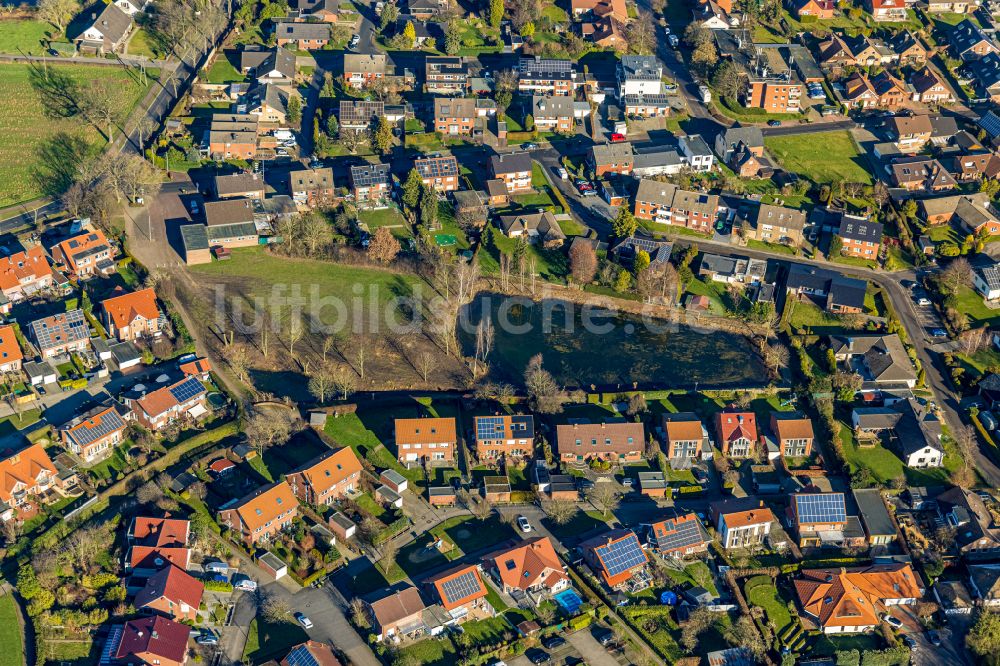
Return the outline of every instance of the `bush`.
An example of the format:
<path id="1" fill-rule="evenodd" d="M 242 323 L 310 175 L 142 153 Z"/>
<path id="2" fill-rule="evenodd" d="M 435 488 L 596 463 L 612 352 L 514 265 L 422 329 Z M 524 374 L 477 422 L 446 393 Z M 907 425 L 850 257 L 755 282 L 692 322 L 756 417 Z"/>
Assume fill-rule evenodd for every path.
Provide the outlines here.
<path id="1" fill-rule="evenodd" d="M 856 648 L 851 650 L 843 651 L 837 651 L 835 654 L 836 666 L 859 666 L 860 658 L 860 653 Z"/>
<path id="2" fill-rule="evenodd" d="M 409 519 L 403 516 L 390 524 L 373 538 L 374 545 L 379 545 L 403 532 L 408 527 L 410 523 Z"/>
<path id="3" fill-rule="evenodd" d="M 515 490 L 511 492 L 511 503 L 516 504 L 530 504 L 534 502 L 536 498 L 536 493 L 533 491 Z"/>
<path id="4" fill-rule="evenodd" d="M 224 581 L 219 581 L 209 580 L 204 582 L 205 591 L 226 592 L 233 592 L 233 586 L 231 583 Z"/>
<path id="5" fill-rule="evenodd" d="M 861 666 L 904 666 L 910 662 L 910 649 L 900 644 L 899 646 L 882 650 L 867 650 L 862 653 L 860 661 Z"/>

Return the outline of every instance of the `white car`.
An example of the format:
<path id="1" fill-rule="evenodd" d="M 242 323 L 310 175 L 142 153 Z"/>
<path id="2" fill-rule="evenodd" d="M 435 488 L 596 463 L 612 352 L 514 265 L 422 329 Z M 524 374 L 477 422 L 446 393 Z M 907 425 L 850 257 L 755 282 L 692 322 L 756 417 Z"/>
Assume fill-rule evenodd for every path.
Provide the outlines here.
<path id="1" fill-rule="evenodd" d="M 664 28 L 664 31 L 665 35 L 669 36 L 671 33 L 670 27 L 668 26 Z"/>
<path id="2" fill-rule="evenodd" d="M 313 628 L 313 623 L 305 614 L 300 612 L 295 612 L 294 616 L 297 622 L 304 628 L 309 629 Z"/>
<path id="3" fill-rule="evenodd" d="M 517 524 L 520 530 L 524 533 L 528 533 L 532 531 L 532 527 L 529 521 L 525 516 L 522 515 L 517 517 Z"/>
<path id="4" fill-rule="evenodd" d="M 884 618 L 887 623 L 891 626 L 897 629 L 902 627 L 903 623 L 898 619 L 888 614 L 886 614 Z"/>
<path id="5" fill-rule="evenodd" d="M 556 172 L 560 179 L 567 180 L 569 177 L 568 173 L 566 169 L 562 167 L 557 167 Z"/>

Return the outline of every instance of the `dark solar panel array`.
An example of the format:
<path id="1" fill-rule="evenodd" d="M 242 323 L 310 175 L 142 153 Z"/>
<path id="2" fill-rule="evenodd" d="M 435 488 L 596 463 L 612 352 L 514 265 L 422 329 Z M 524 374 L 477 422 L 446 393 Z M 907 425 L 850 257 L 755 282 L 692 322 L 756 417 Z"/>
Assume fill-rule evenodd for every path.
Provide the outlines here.
<path id="1" fill-rule="evenodd" d="M 604 565 L 609 575 L 614 576 L 646 563 L 647 559 L 634 534 L 611 544 L 598 547 L 594 550 Z"/>
<path id="2" fill-rule="evenodd" d="M 452 579 L 447 581 L 441 585 L 445 600 L 449 603 L 456 603 L 480 591 L 481 587 L 478 579 L 474 570 L 470 570 Z"/>

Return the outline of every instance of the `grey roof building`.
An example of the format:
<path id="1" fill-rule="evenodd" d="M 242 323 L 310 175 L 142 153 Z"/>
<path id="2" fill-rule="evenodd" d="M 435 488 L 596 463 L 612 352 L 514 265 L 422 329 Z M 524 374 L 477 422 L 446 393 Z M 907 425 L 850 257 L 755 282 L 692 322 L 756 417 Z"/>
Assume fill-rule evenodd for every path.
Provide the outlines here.
<path id="1" fill-rule="evenodd" d="M 331 34 L 331 27 L 328 23 L 306 22 L 280 22 L 275 25 L 275 33 L 278 40 L 303 41 L 329 41 Z"/>
<path id="2" fill-rule="evenodd" d="M 852 493 L 859 510 L 859 514 L 864 526 L 867 537 L 870 545 L 885 545 L 890 543 L 895 539 L 896 533 L 895 526 L 887 509 L 879 489 L 875 488 L 854 489 Z"/>
<path id="3" fill-rule="evenodd" d="M 81 341 L 90 339 L 90 332 L 83 311 L 79 309 L 75 309 L 66 312 L 32 321 L 29 326 L 33 339 L 44 355 L 47 350 L 65 348 Z"/>
<path id="4" fill-rule="evenodd" d="M 245 73 L 252 73 L 257 78 L 283 78 L 290 79 L 294 78 L 296 70 L 295 54 L 282 47 L 277 47 L 273 49 L 267 49 L 254 45 L 248 45 L 239 53 L 239 59 L 240 70 Z"/>

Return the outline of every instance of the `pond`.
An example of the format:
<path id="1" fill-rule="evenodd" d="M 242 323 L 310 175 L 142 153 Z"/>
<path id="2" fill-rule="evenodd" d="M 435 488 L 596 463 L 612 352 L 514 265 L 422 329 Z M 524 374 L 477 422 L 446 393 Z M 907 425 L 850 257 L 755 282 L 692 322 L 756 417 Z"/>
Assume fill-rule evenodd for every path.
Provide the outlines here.
<path id="1" fill-rule="evenodd" d="M 494 343 L 487 360 L 497 377 L 513 383 L 522 383 L 524 369 L 532 356 L 541 351 L 545 367 L 566 387 L 626 387 L 635 382 L 644 387 L 681 388 L 721 388 L 767 384 L 767 374 L 761 361 L 744 336 L 708 329 L 699 328 L 552 299 L 539 301 L 493 294 L 481 294 L 460 313 L 458 336 L 466 356 L 473 356 L 476 348 L 477 329 L 484 310 L 489 311 L 494 330 Z"/>

